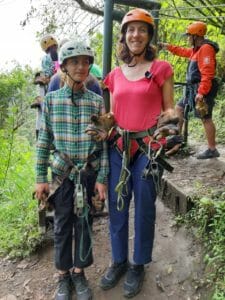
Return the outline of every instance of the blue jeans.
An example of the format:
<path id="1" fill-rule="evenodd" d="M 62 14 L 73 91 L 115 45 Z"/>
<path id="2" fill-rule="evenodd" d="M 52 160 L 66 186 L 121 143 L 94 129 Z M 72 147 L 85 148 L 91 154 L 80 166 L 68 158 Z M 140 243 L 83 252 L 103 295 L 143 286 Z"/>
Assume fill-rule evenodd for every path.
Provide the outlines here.
<path id="1" fill-rule="evenodd" d="M 130 163 L 129 168 L 131 175 L 127 185 L 127 193 L 124 199 L 124 207 L 122 211 L 117 211 L 117 193 L 115 192 L 115 188 L 119 181 L 122 162 L 122 157 L 116 149 L 110 149 L 109 156 L 110 163 L 109 186 L 109 205 L 110 229 L 112 252 L 112 258 L 114 262 L 119 263 L 128 259 L 128 232 L 129 210 L 130 202 L 134 193 L 134 202 L 135 206 L 134 211 L 135 216 L 134 219 L 134 229 L 135 235 L 133 260 L 135 264 L 146 264 L 151 262 L 155 227 L 155 217 L 156 213 L 155 202 L 157 196 L 154 182 L 152 177 L 145 179 L 142 178 L 142 173 L 149 161 L 147 157 L 143 154 L 140 155 Z"/>

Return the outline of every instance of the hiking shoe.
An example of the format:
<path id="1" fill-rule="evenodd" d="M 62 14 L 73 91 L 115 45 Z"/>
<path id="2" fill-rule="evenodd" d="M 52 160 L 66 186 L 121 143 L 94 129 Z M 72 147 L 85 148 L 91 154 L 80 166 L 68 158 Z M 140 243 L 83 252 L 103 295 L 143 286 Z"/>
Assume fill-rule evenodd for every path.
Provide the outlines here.
<path id="1" fill-rule="evenodd" d="M 127 261 L 126 261 L 122 263 L 113 263 L 107 270 L 105 274 L 101 279 L 100 283 L 100 287 L 104 290 L 107 290 L 113 288 L 118 282 L 122 276 L 126 273 L 127 269 Z"/>
<path id="2" fill-rule="evenodd" d="M 71 284 L 71 277 L 69 271 L 68 273 L 61 275 L 59 275 L 58 284 L 57 292 L 56 293 L 55 300 L 71 300 L 72 287 Z"/>
<path id="3" fill-rule="evenodd" d="M 145 272 L 144 271 L 144 265 L 130 265 L 130 266 L 127 272 L 123 288 L 124 290 L 124 296 L 127 298 L 131 298 L 133 297 L 140 292 L 141 289 L 143 284 Z"/>
<path id="4" fill-rule="evenodd" d="M 217 149 L 211 150 L 212 149 L 208 149 L 203 152 L 197 155 L 197 159 L 204 159 L 215 158 L 220 156 L 220 154 Z"/>
<path id="5" fill-rule="evenodd" d="M 71 278 L 72 278 L 72 282 L 76 292 L 76 299 L 79 300 L 91 300 L 92 298 L 92 293 L 90 288 L 89 287 L 88 282 L 85 276 L 84 272 L 80 272 L 82 273 L 72 273 Z"/>

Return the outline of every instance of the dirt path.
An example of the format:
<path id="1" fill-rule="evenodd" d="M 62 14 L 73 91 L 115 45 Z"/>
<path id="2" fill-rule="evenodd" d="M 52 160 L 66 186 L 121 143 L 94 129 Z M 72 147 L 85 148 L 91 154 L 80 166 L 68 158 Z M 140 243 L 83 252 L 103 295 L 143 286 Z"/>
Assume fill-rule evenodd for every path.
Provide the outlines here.
<path id="1" fill-rule="evenodd" d="M 138 300 L 145 299 L 162 300 L 167 299 L 178 300 L 199 299 L 195 292 L 193 279 L 198 278 L 201 271 L 201 265 L 200 252 L 199 248 L 187 233 L 183 227 L 177 230 L 174 227 L 173 215 L 169 209 L 164 206 L 160 200 L 157 200 L 157 210 L 156 237 L 153 256 L 153 261 L 150 265 L 146 267 L 146 276 L 142 292 L 134 298 Z M 0 260 L 0 285 L 1 295 L 4 296 L 1 300 L 27 299 L 38 300 L 47 300 L 54 299 L 54 293 L 56 285 L 56 273 L 52 264 L 53 256 L 53 251 L 52 242 L 49 242 L 39 253 L 27 259 L 17 262 L 11 262 L 6 259 Z M 87 275 L 94 292 L 94 299 L 99 300 L 116 300 L 125 299 L 122 295 L 122 279 L 116 288 L 106 292 L 102 291 L 98 286 L 98 282 L 101 275 L 105 270 L 109 263 L 110 257 L 110 249 L 108 237 L 108 217 L 103 218 L 96 218 L 94 224 L 94 241 L 95 263 L 87 271 Z M 133 243 L 133 234 L 131 231 L 130 238 L 130 243 Z"/>
<path id="2" fill-rule="evenodd" d="M 153 262 L 148 266 L 146 266 L 146 275 L 144 284 L 141 293 L 134 298 L 138 300 L 146 299 L 159 300 L 192 300 L 203 299 L 198 291 L 199 281 L 202 275 L 203 269 L 201 261 L 201 248 L 192 238 L 183 227 L 176 229 L 174 226 L 174 214 L 159 200 L 157 200 L 157 210 L 156 233 L 153 255 Z M 28 259 L 20 261 L 9 261 L 6 259 L 0 259 L 0 286 L 1 296 L 0 300 L 49 300 L 54 299 L 54 295 L 57 279 L 56 272 L 53 266 L 53 247 L 50 240 L 39 252 Z M 108 217 L 96 218 L 94 222 L 94 246 L 95 262 L 86 272 L 91 286 L 93 290 L 95 300 L 123 300 L 122 291 L 123 280 L 113 289 L 106 292 L 101 290 L 98 286 L 98 282 L 100 277 L 104 272 L 110 261 L 110 247 L 108 235 Z M 207 174 L 206 164 L 197 162 L 193 157 L 190 157 L 191 165 L 188 176 L 193 174 L 192 168 L 195 166 L 196 170 L 202 169 Z M 218 160 L 215 164 L 208 162 L 211 171 L 214 165 L 218 167 Z M 133 232 L 131 230 L 129 242 L 133 244 Z M 186 175 L 182 173 L 182 178 L 188 179 Z M 171 163 L 176 165 L 178 163 L 172 160 Z M 131 216 L 131 225 L 133 224 L 133 220 Z M 215 184 L 215 180 L 213 180 L 213 185 Z"/>

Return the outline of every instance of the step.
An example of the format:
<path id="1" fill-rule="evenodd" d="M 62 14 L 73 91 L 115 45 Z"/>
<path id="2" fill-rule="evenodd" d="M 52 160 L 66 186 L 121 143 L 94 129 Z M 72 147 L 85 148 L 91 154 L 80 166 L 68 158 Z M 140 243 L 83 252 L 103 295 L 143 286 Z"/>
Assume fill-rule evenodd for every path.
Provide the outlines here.
<path id="1" fill-rule="evenodd" d="M 198 160 L 195 156 L 179 157 L 174 156 L 167 161 L 174 167 L 174 171 L 171 173 L 165 171 L 162 180 L 162 187 L 159 196 L 164 203 L 175 213 L 185 214 L 192 206 L 192 200 L 194 196 L 199 195 L 203 196 L 208 195 L 213 191 L 215 193 L 224 191 L 225 181 L 225 164 L 224 160 L 220 158 L 216 158 L 204 160 Z"/>

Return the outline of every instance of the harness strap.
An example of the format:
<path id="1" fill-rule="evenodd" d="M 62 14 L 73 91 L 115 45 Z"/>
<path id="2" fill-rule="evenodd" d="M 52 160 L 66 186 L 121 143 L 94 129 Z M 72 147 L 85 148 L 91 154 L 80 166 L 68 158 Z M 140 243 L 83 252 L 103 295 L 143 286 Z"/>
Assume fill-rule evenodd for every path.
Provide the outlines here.
<path id="1" fill-rule="evenodd" d="M 158 127 L 154 126 L 146 130 L 137 132 L 130 131 L 126 131 L 129 132 L 129 138 L 132 139 L 143 138 L 147 136 L 152 136 L 157 128 Z M 118 135 L 123 136 L 124 129 L 121 128 L 117 126 L 116 129 L 116 131 L 120 134 Z"/>
<path id="2" fill-rule="evenodd" d="M 157 156 L 155 159 L 156 162 L 163 168 L 170 172 L 172 172 L 174 168 L 164 159 L 163 160 L 162 156 Z M 147 156 L 148 152 L 148 147 L 143 141 L 141 138 L 136 139 L 137 142 L 141 151 L 145 153 Z"/>
<path id="3" fill-rule="evenodd" d="M 69 176 L 70 173 L 73 167 L 74 168 L 78 171 L 79 171 L 79 169 L 72 161 L 66 153 L 55 150 L 52 154 L 57 153 L 61 159 L 65 161 L 68 167 L 68 168 L 67 172 L 63 175 L 64 179 Z M 97 159 L 99 156 L 101 152 L 101 150 L 95 150 L 94 152 L 90 154 L 87 158 L 86 163 L 90 163 Z"/>
<path id="4" fill-rule="evenodd" d="M 143 138 L 147 136 L 152 136 L 157 128 L 158 127 L 154 126 L 146 130 L 138 132 L 134 132 L 126 131 L 129 132 L 129 138 L 132 139 Z M 110 139 L 109 138 L 108 142 L 110 146 L 115 145 L 116 141 L 123 135 L 124 130 L 118 126 L 113 129 L 116 131 L 116 132 L 114 136 Z"/>

